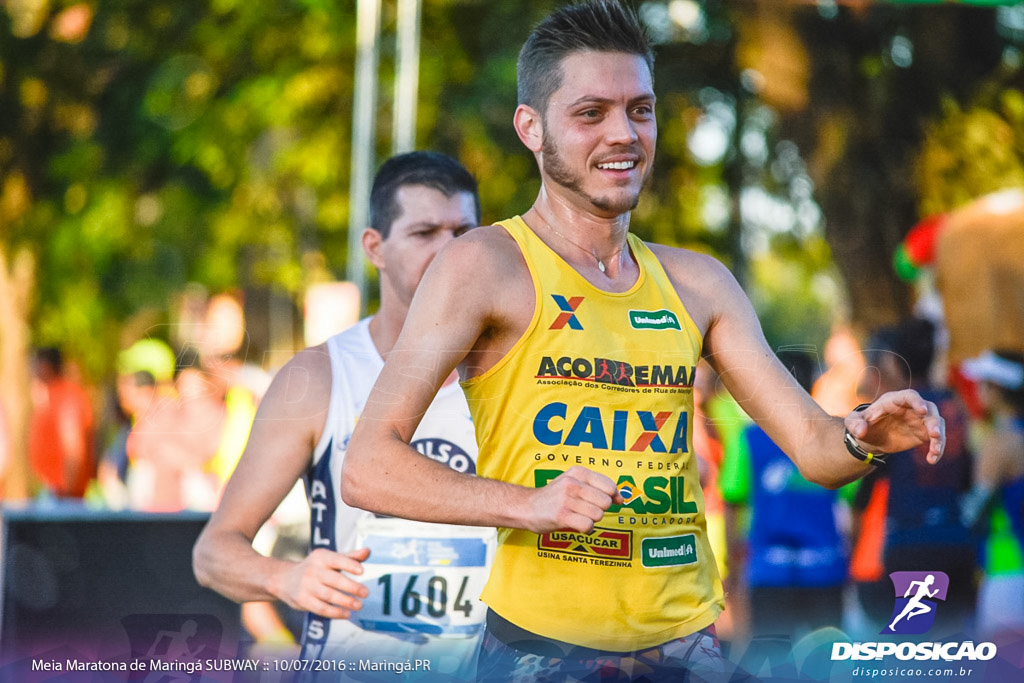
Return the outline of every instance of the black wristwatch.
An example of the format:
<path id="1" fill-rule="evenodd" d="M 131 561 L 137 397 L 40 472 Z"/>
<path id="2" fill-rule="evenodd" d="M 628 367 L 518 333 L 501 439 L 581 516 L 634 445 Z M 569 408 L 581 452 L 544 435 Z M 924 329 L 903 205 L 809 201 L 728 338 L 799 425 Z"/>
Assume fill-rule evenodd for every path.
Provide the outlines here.
<path id="1" fill-rule="evenodd" d="M 847 449 L 851 455 L 868 465 L 883 466 L 887 465 L 886 458 L 888 454 L 884 453 L 877 453 L 865 450 L 847 428 L 844 435 L 844 442 Z M 865 403 L 857 406 L 854 411 L 862 411 L 872 404 Z"/>

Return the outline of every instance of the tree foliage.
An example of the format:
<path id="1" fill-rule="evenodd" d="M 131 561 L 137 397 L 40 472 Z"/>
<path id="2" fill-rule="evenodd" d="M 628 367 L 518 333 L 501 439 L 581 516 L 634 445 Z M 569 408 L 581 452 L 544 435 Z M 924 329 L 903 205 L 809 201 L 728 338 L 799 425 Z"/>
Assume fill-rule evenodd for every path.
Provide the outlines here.
<path id="1" fill-rule="evenodd" d="M 0 101 L 7 115 L 0 126 L 0 172 L 5 190 L 4 243 L 28 246 L 37 256 L 40 274 L 33 320 L 37 343 L 61 343 L 95 374 L 108 368 L 119 342 L 120 324 L 142 309 L 165 310 L 172 295 L 194 280 L 214 290 L 269 283 L 296 294 L 310 274 L 300 260 L 305 250 L 326 249 L 344 257 L 353 42 L 353 12 L 345 3 L 305 2 L 244 3 L 233 0 L 171 2 L 122 0 L 89 6 L 75 5 L 61 10 L 37 2 L 41 18 L 18 29 L 18 4 L 8 8 L 3 44 Z M 75 8 L 86 13 L 89 22 L 71 35 L 60 34 L 61 16 Z"/>
<path id="2" fill-rule="evenodd" d="M 987 194 L 1009 188 L 1024 188 L 1024 93 L 1002 74 L 985 83 L 977 96 L 964 105 L 948 97 L 944 99 L 941 114 L 927 125 L 924 142 L 917 158 L 917 181 L 921 214 L 926 216 L 951 211 Z"/>

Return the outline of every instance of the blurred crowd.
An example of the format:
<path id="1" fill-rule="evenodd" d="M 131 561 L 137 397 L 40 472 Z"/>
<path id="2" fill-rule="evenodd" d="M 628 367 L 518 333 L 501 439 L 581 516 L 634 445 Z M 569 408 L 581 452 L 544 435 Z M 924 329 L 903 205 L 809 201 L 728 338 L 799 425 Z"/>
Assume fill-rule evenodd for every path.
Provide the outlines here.
<path id="1" fill-rule="evenodd" d="M 108 387 L 87 385 L 77 365 L 56 348 L 36 348 L 32 354 L 31 417 L 28 428 L 29 461 L 38 486 L 37 503 L 80 501 L 89 506 L 150 512 L 211 511 L 216 507 L 221 491 L 244 448 L 256 407 L 271 378 L 262 368 L 241 358 L 244 325 L 240 304 L 231 296 L 211 298 L 198 334 L 180 343 L 148 335 L 116 353 L 116 379 Z"/>

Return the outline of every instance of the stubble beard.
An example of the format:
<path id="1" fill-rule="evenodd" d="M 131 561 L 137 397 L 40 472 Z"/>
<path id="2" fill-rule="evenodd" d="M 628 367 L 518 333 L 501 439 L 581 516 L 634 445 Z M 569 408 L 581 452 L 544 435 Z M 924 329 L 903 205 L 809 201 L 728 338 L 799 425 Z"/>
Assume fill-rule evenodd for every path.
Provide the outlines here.
<path id="1" fill-rule="evenodd" d="M 572 170 L 563 160 L 556 146 L 545 132 L 542 142 L 542 164 L 544 173 L 555 183 L 585 199 L 597 209 L 603 212 L 619 215 L 635 210 L 639 202 L 640 192 L 618 198 L 604 197 L 597 197 L 587 194 L 582 188 L 583 178 Z M 644 177 L 641 187 L 646 185 L 649 174 Z"/>

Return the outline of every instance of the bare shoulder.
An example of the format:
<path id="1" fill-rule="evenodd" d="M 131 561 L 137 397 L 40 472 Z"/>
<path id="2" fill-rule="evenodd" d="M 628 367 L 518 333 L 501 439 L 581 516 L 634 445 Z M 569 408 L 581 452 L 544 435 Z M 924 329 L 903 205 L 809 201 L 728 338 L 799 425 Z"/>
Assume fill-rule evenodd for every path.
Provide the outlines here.
<path id="1" fill-rule="evenodd" d="M 434 347 L 455 355 L 454 349 L 460 350 L 454 360 L 464 378 L 475 376 L 487 370 L 511 348 L 529 326 L 535 307 L 535 291 L 529 269 L 517 242 L 501 226 L 483 226 L 472 230 L 447 244 L 430 265 L 414 297 L 399 345 L 414 344 L 421 349 L 434 342 Z"/>
<path id="2" fill-rule="evenodd" d="M 257 418 L 306 418 L 318 415 L 325 415 L 329 401 L 331 389 L 331 363 L 326 343 L 301 350 L 277 372 L 266 395 L 261 403 Z"/>
<path id="3" fill-rule="evenodd" d="M 282 369 L 282 371 L 286 370 L 293 371 L 299 370 L 304 371 L 324 371 L 330 368 L 330 358 L 326 342 L 320 344 L 302 349 L 291 358 Z"/>
<path id="4" fill-rule="evenodd" d="M 683 248 L 672 247 L 655 243 L 646 243 L 664 268 L 690 314 L 702 332 L 706 332 L 716 318 L 737 303 L 745 301 L 746 297 L 734 276 L 722 262 L 710 255 Z"/>
<path id="5" fill-rule="evenodd" d="M 676 274 L 683 270 L 691 274 L 692 278 L 711 282 L 711 286 L 728 281 L 735 281 L 733 275 L 723 263 L 711 255 L 679 247 L 672 247 L 648 241 L 647 245 L 655 254 L 671 276 Z"/>
<path id="6" fill-rule="evenodd" d="M 479 279 L 482 274 L 490 277 L 491 274 L 512 275 L 518 272 L 527 274 L 525 262 L 517 243 L 505 229 L 496 225 L 478 227 L 468 232 L 446 246 L 439 255 L 446 269 L 451 275 L 465 278 Z M 486 286 L 485 281 L 479 284 Z"/>
<path id="7" fill-rule="evenodd" d="M 454 307 L 490 325 L 522 314 L 521 308 L 528 310 L 527 317 L 533 313 L 533 286 L 528 267 L 517 242 L 502 227 L 493 225 L 473 229 L 445 246 L 429 268 L 420 289 L 434 302 L 449 301 Z"/>

